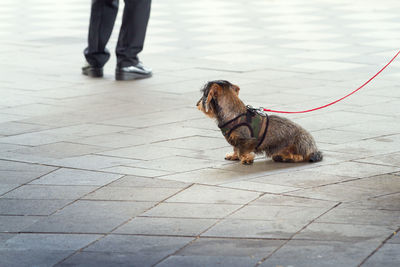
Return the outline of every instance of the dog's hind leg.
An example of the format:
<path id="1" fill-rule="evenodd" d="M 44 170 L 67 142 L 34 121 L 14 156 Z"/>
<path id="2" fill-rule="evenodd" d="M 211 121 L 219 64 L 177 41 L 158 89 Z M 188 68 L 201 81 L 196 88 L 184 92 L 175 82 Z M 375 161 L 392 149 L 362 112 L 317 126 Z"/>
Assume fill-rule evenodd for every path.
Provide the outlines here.
<path id="1" fill-rule="evenodd" d="M 272 156 L 272 159 L 277 162 L 294 163 L 299 162 L 303 162 L 305 161 L 305 157 L 303 155 L 295 153 L 295 151 L 294 147 L 288 147 L 283 150 Z"/>

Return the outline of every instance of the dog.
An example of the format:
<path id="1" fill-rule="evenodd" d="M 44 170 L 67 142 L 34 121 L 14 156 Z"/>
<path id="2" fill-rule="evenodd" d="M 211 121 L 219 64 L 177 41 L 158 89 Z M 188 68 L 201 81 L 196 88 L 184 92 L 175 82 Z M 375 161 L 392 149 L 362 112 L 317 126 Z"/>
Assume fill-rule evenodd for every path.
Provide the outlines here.
<path id="1" fill-rule="evenodd" d="M 215 119 L 219 127 L 228 143 L 233 146 L 233 152 L 226 154 L 225 160 L 240 160 L 242 164 L 252 164 L 254 160 L 255 154 L 259 154 L 264 153 L 275 161 L 292 163 L 297 162 L 317 162 L 323 159 L 322 153 L 318 150 L 315 142 L 310 133 L 295 123 L 283 117 L 272 115 L 267 115 L 261 108 L 257 109 L 245 105 L 239 98 L 240 87 L 224 80 L 214 80 L 205 84 L 201 91 L 203 95 L 197 103 L 197 108 L 209 117 Z"/>

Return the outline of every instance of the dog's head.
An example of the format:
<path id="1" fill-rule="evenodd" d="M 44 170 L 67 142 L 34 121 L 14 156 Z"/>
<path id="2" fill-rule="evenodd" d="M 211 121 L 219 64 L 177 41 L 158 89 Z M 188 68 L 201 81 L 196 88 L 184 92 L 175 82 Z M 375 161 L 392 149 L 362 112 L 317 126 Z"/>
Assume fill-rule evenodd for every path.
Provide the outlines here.
<path id="1" fill-rule="evenodd" d="M 197 103 L 197 108 L 208 116 L 212 118 L 216 118 L 221 109 L 228 108 L 233 106 L 240 105 L 241 102 L 238 97 L 239 92 L 240 88 L 238 86 L 234 85 L 227 81 L 223 80 L 216 80 L 214 81 L 209 81 L 201 90 L 203 95 Z"/>

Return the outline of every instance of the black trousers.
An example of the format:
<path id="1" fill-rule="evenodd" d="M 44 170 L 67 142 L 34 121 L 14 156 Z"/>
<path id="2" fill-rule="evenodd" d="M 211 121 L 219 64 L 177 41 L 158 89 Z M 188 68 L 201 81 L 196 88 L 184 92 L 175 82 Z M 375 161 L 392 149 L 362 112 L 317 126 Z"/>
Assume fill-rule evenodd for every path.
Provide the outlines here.
<path id="1" fill-rule="evenodd" d="M 138 53 L 142 51 L 148 22 L 150 14 L 151 0 L 124 0 L 125 4 L 122 22 L 120 30 L 116 49 L 117 63 L 117 67 L 124 67 L 138 64 Z M 88 39 L 88 47 L 84 50 L 84 54 L 88 63 L 96 67 L 103 67 L 110 57 L 110 52 L 106 49 L 106 45 L 111 35 L 112 31 L 118 11 L 119 0 L 92 0 Z"/>

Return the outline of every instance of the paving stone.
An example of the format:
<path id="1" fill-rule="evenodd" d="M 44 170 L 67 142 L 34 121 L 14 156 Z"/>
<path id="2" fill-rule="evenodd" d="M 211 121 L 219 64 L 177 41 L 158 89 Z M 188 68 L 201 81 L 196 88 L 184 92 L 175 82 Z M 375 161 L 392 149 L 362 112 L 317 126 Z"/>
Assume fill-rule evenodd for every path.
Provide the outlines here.
<path id="1" fill-rule="evenodd" d="M 346 186 L 344 182 L 344 184 L 335 184 L 322 187 L 311 188 L 288 193 L 288 195 L 296 196 L 301 197 L 314 198 L 324 200 L 334 201 L 351 202 L 370 199 L 371 198 L 382 195 L 383 191 L 381 190 L 370 189 L 355 187 Z"/>
<path id="2" fill-rule="evenodd" d="M 6 161 L 0 160 L 0 185 L 9 184 L 23 184 L 33 180 L 50 172 L 57 169 L 54 167 L 44 166 L 40 165 L 23 163 L 10 161 Z"/>
<path id="3" fill-rule="evenodd" d="M 177 181 L 165 180 L 154 178 L 147 178 L 135 176 L 130 176 L 128 175 L 108 185 L 108 186 L 113 187 L 115 186 L 120 187 L 135 187 L 156 188 L 184 188 L 192 184 L 188 183 L 180 182 Z"/>
<path id="4" fill-rule="evenodd" d="M 324 240 L 344 241 L 348 242 L 350 241 L 379 239 L 384 240 L 386 235 L 387 236 L 393 233 L 395 227 L 388 226 L 384 225 L 373 225 L 350 223 L 346 224 L 332 223 L 324 223 L 314 222 L 305 229 L 295 236 L 294 239 Z"/>
<path id="5" fill-rule="evenodd" d="M 153 255 L 143 255 L 132 253 L 127 253 L 107 252 L 101 251 L 103 252 L 79 252 L 66 259 L 66 260 L 61 263 L 54 265 L 58 267 L 67 266 L 98 267 L 102 267 L 123 266 L 129 267 L 134 266 L 149 266 L 159 261 L 162 256 L 157 254 Z"/>
<path id="6" fill-rule="evenodd" d="M 350 181 L 343 184 L 345 184 L 351 186 L 362 188 L 370 189 L 374 189 L 381 190 L 385 192 L 385 194 L 390 194 L 400 192 L 400 177 L 395 175 L 377 175 L 379 176 L 375 176 L 367 178 L 356 180 Z"/>
<path id="7" fill-rule="evenodd" d="M 132 187 L 111 187 L 107 186 L 99 189 L 85 196 L 83 199 L 100 200 L 116 200 L 139 201 L 151 201 L 156 202 L 161 201 L 171 196 L 180 191 L 180 189 L 172 188 L 154 188 Z"/>
<path id="8" fill-rule="evenodd" d="M 382 247 L 369 258 L 363 265 L 364 266 L 375 266 L 379 265 L 392 266 L 396 266 L 399 264 L 400 260 L 400 256 L 398 252 L 400 248 L 400 244 L 386 244 Z"/>
<path id="9" fill-rule="evenodd" d="M 226 204 L 210 204 L 188 203 L 162 203 L 142 214 L 143 216 L 166 217 L 171 217 L 182 218 L 180 217 L 189 218 L 222 218 L 228 215 L 239 208 L 242 205 Z"/>
<path id="10" fill-rule="evenodd" d="M 400 164 L 400 153 L 392 153 L 394 154 L 381 155 L 367 158 L 359 159 L 358 158 L 357 162 L 361 162 L 374 164 L 378 164 L 395 166 L 399 166 Z"/>
<path id="11" fill-rule="evenodd" d="M 100 172 L 86 171 L 84 170 L 66 169 L 63 168 L 51 173 L 36 180 L 30 184 L 53 185 L 92 185 L 101 186 L 109 183 L 118 179 L 122 177 L 121 175 Z"/>
<path id="12" fill-rule="evenodd" d="M 196 236 L 198 235 L 209 227 L 216 222 L 216 219 L 203 219 L 197 218 L 198 219 L 183 218 L 168 218 L 146 217 L 136 217 L 131 221 L 117 229 L 114 233 L 123 234 L 137 234 L 160 235 L 189 236 Z"/>
<path id="13" fill-rule="evenodd" d="M 241 190 L 232 189 L 199 185 L 195 185 L 166 200 L 169 202 L 174 202 L 197 203 L 205 203 L 228 204 L 245 204 L 257 198 L 261 193 L 252 192 Z"/>
<path id="14" fill-rule="evenodd" d="M 318 217 L 329 209 L 328 207 L 323 208 L 311 207 L 297 206 L 299 207 L 281 206 L 261 206 L 254 205 L 250 206 L 246 206 L 233 214 L 228 218 L 242 219 L 266 220 L 280 222 L 298 222 L 307 223 Z"/>
<path id="15" fill-rule="evenodd" d="M 250 207 L 251 205 L 282 206 L 306 207 L 323 208 L 327 208 L 331 207 L 337 203 L 337 202 L 321 200 L 317 199 L 291 196 L 283 195 L 277 195 L 267 194 L 250 203 Z"/>
<path id="16" fill-rule="evenodd" d="M 3 198 L 17 199 L 42 200 L 48 199 L 57 200 L 71 200 L 79 198 L 93 191 L 98 188 L 95 186 L 69 186 L 67 187 L 59 185 L 24 185 L 4 195 L 3 194 Z"/>
<path id="17" fill-rule="evenodd" d="M 13 250 L 7 249 L 9 250 L 0 250 L 0 264 L 4 266 L 14 267 L 27 266 L 53 266 L 66 257 L 72 254 L 74 251 L 70 250 L 70 251 L 66 250 L 62 251 L 54 250 Z"/>
<path id="18" fill-rule="evenodd" d="M 111 156 L 141 160 L 153 160 L 168 157 L 172 155 L 178 155 L 182 153 L 182 149 L 163 147 L 156 144 L 146 145 L 116 149 L 98 153 L 102 155 Z"/>
<path id="19" fill-rule="evenodd" d="M 52 160 L 47 161 L 47 164 L 58 166 L 73 168 L 91 170 L 103 170 L 101 169 L 116 167 L 122 165 L 128 165 L 137 161 L 123 158 L 111 157 L 96 155 L 83 155 L 85 156 L 69 157 L 60 159 Z"/>
<path id="20" fill-rule="evenodd" d="M 150 169 L 133 167 L 127 166 L 115 166 L 117 167 L 106 168 L 102 170 L 104 171 L 118 174 L 129 175 L 134 175 L 151 178 L 162 176 L 170 174 L 171 173 L 166 171 L 160 170 Z"/>
<path id="21" fill-rule="evenodd" d="M 338 175 L 322 173 L 318 171 L 309 170 L 305 170 L 284 172 L 265 176 L 253 179 L 250 181 L 254 182 L 266 184 L 271 184 L 282 185 L 290 188 L 294 186 L 304 188 L 315 187 L 327 184 L 336 183 L 342 181 L 349 180 L 355 178 Z M 280 193 L 279 191 L 274 193 Z"/>
<path id="22" fill-rule="evenodd" d="M 27 228 L 26 231 L 41 232 L 59 232 L 68 233 L 72 232 L 77 233 L 107 233 L 129 219 L 140 214 L 155 204 L 151 202 L 128 202 L 106 201 L 88 201 L 80 200 L 68 206 L 54 214 L 41 220 Z"/>
<path id="23" fill-rule="evenodd" d="M 135 262 L 141 263 L 146 266 L 154 264 L 163 258 L 173 253 L 194 239 L 193 238 L 187 237 L 168 237 L 146 236 L 113 235 L 115 234 L 106 237 L 93 244 L 85 249 L 84 252 L 104 252 L 132 254 L 136 256 Z"/>
<path id="24" fill-rule="evenodd" d="M 295 221 L 275 220 L 274 221 L 256 220 L 226 219 L 214 226 L 206 232 L 202 234 L 202 237 L 219 237 L 242 238 L 263 238 L 284 239 L 288 239 L 294 234 L 307 224 Z"/>
<path id="25" fill-rule="evenodd" d="M 262 264 L 259 266 L 330 266 L 356 266 L 361 263 L 364 258 L 380 244 L 376 241 L 362 242 L 341 242 L 319 241 L 303 241 L 293 240 L 286 244 L 270 257 Z"/>
<path id="26" fill-rule="evenodd" d="M 44 266 L 54 265 L 59 261 L 71 254 L 75 251 L 87 245 L 101 237 L 100 235 L 76 235 L 70 234 L 66 235 L 56 234 L 19 234 L 9 239 L 4 243 L 0 244 L 0 263 L 5 266 L 25 266 L 29 265 Z"/>
<path id="27" fill-rule="evenodd" d="M 366 209 L 356 208 L 343 208 L 339 206 L 325 214 L 316 221 L 319 222 L 344 223 L 365 224 L 374 225 L 378 225 L 397 226 L 399 219 L 399 213 L 391 211 L 385 210 Z"/>
<path id="28" fill-rule="evenodd" d="M 19 232 L 41 219 L 43 217 L 37 216 L 6 216 L 0 215 L 0 232 Z"/>
<path id="29" fill-rule="evenodd" d="M 281 193 L 293 191 L 300 189 L 295 187 L 277 185 L 271 184 L 254 182 L 250 181 L 237 181 L 239 182 L 235 182 L 224 184 L 222 185 L 225 187 L 236 189 L 248 190 L 261 192 L 276 193 Z"/>
<path id="30" fill-rule="evenodd" d="M 193 255 L 187 256 L 171 256 L 166 259 L 156 266 L 164 266 L 162 267 L 171 266 L 169 267 L 176 266 L 194 266 L 198 267 L 203 266 L 233 266 L 237 267 L 244 266 L 253 266 L 257 263 L 257 259 L 253 257 L 247 257 L 229 256 L 231 257 L 223 256 L 215 256 L 203 255 L 199 256 Z"/>
<path id="31" fill-rule="evenodd" d="M 0 215 L 18 215 L 22 216 L 43 215 L 49 215 L 67 205 L 72 200 L 57 200 L 53 199 L 49 200 L 41 199 L 10 199 L 0 198 Z"/>
<path id="32" fill-rule="evenodd" d="M 5 194 L 10 191 L 20 186 L 19 184 L 0 184 L 0 195 Z"/>
<path id="33" fill-rule="evenodd" d="M 341 176 L 347 176 L 357 178 L 364 178 L 377 175 L 391 173 L 395 172 L 397 168 L 388 166 L 368 164 L 353 162 L 344 162 L 338 164 L 323 166 L 313 169 L 314 171 Z"/>
<path id="34" fill-rule="evenodd" d="M 33 147 L 17 149 L 18 150 L 13 150 L 14 153 L 31 155 L 32 154 L 37 155 L 48 158 L 53 158 L 58 159 L 68 157 L 79 156 L 87 154 L 94 153 L 102 151 L 109 149 L 104 147 L 99 146 L 95 146 L 82 144 L 78 144 L 66 142 L 57 142 L 57 143 L 41 145 Z"/>

